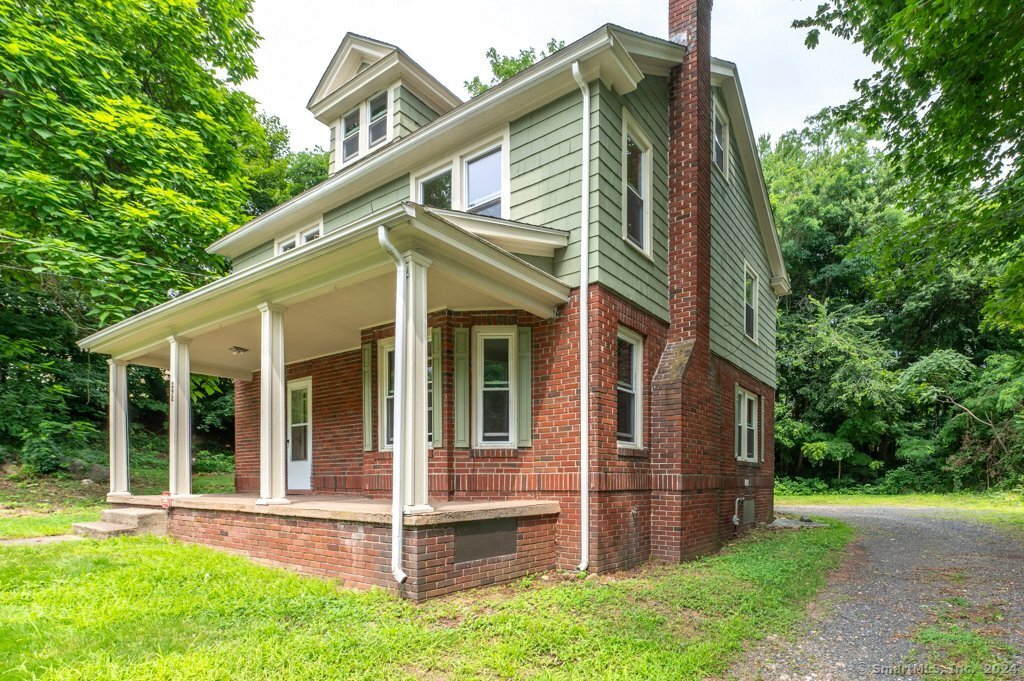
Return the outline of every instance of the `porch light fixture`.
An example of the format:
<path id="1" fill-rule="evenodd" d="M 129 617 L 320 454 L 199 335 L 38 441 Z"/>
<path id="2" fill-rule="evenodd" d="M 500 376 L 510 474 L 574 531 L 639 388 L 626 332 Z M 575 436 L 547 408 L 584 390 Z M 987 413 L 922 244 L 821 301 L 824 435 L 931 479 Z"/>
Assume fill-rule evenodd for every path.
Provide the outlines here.
<path id="1" fill-rule="evenodd" d="M 238 346 L 232 346 L 228 348 L 230 352 L 234 355 L 240 355 L 248 352 L 250 349 Z"/>

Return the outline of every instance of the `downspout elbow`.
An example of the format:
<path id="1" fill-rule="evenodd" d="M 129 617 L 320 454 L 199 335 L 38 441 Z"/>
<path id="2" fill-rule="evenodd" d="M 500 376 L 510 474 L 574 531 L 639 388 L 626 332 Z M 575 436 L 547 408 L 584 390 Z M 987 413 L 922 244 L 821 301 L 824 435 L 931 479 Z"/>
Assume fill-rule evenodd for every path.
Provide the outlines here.
<path id="1" fill-rule="evenodd" d="M 378 240 L 381 247 L 392 259 L 396 266 L 395 368 L 394 405 L 401 405 L 405 387 L 405 367 L 404 356 L 406 305 L 405 292 L 406 264 L 401 255 L 390 240 L 387 226 L 378 225 Z M 403 541 L 403 518 L 402 495 L 404 437 L 403 418 L 395 418 L 393 441 L 392 511 L 391 516 L 392 529 L 391 544 L 391 571 L 398 584 L 404 584 L 408 577 L 402 567 Z"/>

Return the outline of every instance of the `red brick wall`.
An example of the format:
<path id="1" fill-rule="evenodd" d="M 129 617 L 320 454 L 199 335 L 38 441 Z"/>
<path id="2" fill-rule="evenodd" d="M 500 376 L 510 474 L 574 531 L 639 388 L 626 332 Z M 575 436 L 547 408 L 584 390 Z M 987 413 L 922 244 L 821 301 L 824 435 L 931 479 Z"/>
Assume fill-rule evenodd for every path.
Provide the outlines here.
<path id="1" fill-rule="evenodd" d="M 409 577 L 405 585 L 399 587 L 391 575 L 390 527 L 386 525 L 294 518 L 270 515 L 171 508 L 168 533 L 180 540 L 208 545 L 244 554 L 264 563 L 294 569 L 304 573 L 339 579 L 345 586 L 359 588 L 380 587 L 398 590 L 403 596 L 416 600 L 505 581 L 554 568 L 555 537 L 555 516 L 519 518 L 515 555 L 454 563 L 454 528 L 450 526 L 404 529 L 404 568 Z"/>

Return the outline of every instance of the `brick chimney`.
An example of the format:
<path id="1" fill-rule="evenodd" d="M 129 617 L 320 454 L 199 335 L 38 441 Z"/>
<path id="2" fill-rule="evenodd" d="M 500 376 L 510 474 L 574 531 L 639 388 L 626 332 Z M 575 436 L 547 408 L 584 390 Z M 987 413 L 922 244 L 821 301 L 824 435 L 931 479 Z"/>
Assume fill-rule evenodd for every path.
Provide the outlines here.
<path id="1" fill-rule="evenodd" d="M 651 407 L 652 435 L 652 557 L 672 561 L 714 549 L 716 530 L 710 518 L 719 515 L 717 487 L 721 453 L 714 450 L 720 431 L 721 397 L 713 384 L 710 351 L 711 171 L 711 118 L 710 35 L 712 0 L 669 0 L 669 36 L 688 48 L 683 63 L 673 71 L 669 82 L 668 269 L 670 324 L 667 343 L 652 383 Z"/>

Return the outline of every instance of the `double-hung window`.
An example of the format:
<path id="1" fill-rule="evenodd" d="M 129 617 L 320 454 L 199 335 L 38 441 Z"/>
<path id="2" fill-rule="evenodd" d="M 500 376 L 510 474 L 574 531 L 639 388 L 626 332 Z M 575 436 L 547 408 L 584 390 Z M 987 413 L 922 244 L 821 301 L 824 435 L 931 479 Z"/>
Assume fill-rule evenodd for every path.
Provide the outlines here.
<path id="1" fill-rule="evenodd" d="M 714 165 L 728 178 L 729 121 L 724 112 L 717 102 L 713 106 L 712 145 L 712 158 Z"/>
<path id="2" fill-rule="evenodd" d="M 757 433 L 759 413 L 759 397 L 755 394 L 737 386 L 735 397 L 735 433 L 734 450 L 736 458 L 743 461 L 757 461 L 758 453 L 758 440 Z"/>
<path id="3" fill-rule="evenodd" d="M 498 147 L 466 160 L 465 165 L 466 191 L 465 208 L 467 212 L 493 217 L 501 217 L 502 211 L 502 147 Z"/>
<path id="4" fill-rule="evenodd" d="M 616 430 L 618 445 L 628 447 L 641 447 L 642 434 L 642 340 L 640 336 L 625 329 L 620 329 L 617 339 L 616 350 L 617 373 L 616 379 L 617 415 L 617 426 Z"/>
<path id="5" fill-rule="evenodd" d="M 393 448 L 394 440 L 395 410 L 395 347 L 393 337 L 380 341 L 379 363 L 380 371 L 380 381 L 379 385 L 381 422 L 380 427 L 380 438 L 383 450 Z M 428 446 L 434 442 L 433 393 L 434 368 L 432 341 L 428 341 L 427 348 L 427 438 Z"/>
<path id="6" fill-rule="evenodd" d="M 369 138 L 368 147 L 372 148 L 387 139 L 388 92 L 385 91 L 369 100 L 368 105 L 368 109 L 369 127 L 368 132 Z"/>
<path id="7" fill-rule="evenodd" d="M 755 342 L 757 341 L 758 289 L 758 278 L 755 272 L 747 265 L 744 269 L 743 300 L 743 316 L 744 332 L 747 337 Z"/>
<path id="8" fill-rule="evenodd" d="M 645 253 L 649 253 L 650 241 L 651 155 L 651 145 L 626 111 L 623 114 L 623 218 L 623 235 L 626 240 Z"/>
<path id="9" fill-rule="evenodd" d="M 342 161 L 346 162 L 355 158 L 359 155 L 359 146 L 361 111 L 359 107 L 344 116 L 342 123 Z"/>
<path id="10" fill-rule="evenodd" d="M 475 421 L 476 443 L 480 448 L 516 447 L 516 356 L 516 327 L 479 327 L 473 330 L 475 335 L 473 373 L 475 380 Z"/>

